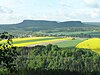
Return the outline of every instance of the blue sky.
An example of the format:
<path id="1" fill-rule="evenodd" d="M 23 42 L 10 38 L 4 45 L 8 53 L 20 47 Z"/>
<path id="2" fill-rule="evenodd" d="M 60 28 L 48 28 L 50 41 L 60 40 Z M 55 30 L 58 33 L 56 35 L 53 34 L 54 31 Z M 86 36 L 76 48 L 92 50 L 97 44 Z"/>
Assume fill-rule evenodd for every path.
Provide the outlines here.
<path id="1" fill-rule="evenodd" d="M 85 22 L 88 21 L 93 21 L 95 22 L 100 20 L 100 0 L 3 0 L 1 1 L 0 2 L 0 23 L 4 23 L 2 24 L 9 23 L 15 23 L 20 22 L 26 19 L 39 20 L 48 20 L 53 21 L 51 20 L 56 21 L 78 21 L 76 20 Z"/>

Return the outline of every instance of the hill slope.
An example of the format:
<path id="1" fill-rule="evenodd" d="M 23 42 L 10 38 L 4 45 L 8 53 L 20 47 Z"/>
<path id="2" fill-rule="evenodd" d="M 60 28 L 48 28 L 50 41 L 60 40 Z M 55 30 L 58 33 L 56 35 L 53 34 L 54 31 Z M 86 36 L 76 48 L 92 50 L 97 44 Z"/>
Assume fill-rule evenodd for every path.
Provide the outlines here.
<path id="1" fill-rule="evenodd" d="M 75 21 L 61 22 L 59 23 L 55 21 L 51 21 L 39 20 L 24 20 L 23 22 L 16 24 L 9 24 L 3 25 L 5 24 L 1 25 L 0 26 L 0 31 L 8 30 L 6 31 L 13 30 L 22 30 L 27 31 L 25 30 L 30 31 L 32 31 L 45 30 L 58 28 L 69 27 L 82 27 L 86 26 L 85 27 L 90 25 L 83 24 L 83 23 L 79 21 Z"/>

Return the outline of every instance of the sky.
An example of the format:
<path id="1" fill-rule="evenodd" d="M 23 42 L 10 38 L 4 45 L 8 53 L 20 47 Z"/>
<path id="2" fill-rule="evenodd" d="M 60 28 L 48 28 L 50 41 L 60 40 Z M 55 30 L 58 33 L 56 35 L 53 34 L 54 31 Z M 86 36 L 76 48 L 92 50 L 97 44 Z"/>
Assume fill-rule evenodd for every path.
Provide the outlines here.
<path id="1" fill-rule="evenodd" d="M 7 24 L 22 22 L 24 20 L 42 20 L 59 21 L 76 21 L 89 22 L 87 21 L 92 22 L 99 22 L 100 18 L 100 0 L 0 0 L 0 24 Z"/>

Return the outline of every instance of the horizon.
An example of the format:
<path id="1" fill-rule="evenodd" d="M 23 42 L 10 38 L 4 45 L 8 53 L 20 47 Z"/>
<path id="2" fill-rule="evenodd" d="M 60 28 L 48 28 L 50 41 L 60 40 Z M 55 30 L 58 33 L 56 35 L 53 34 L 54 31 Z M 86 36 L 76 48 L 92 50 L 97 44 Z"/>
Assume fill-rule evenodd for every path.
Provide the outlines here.
<path id="1" fill-rule="evenodd" d="M 67 21 L 60 21 L 48 20 L 34 20 L 30 19 L 26 19 L 19 22 L 11 23 L 0 23 L 0 25 L 4 25 L 11 24 L 16 24 L 23 23 L 25 21 L 42 21 L 53 22 L 53 21 L 58 23 L 65 22 L 79 22 L 77 21 L 71 21 L 73 20 Z M 91 21 L 86 22 L 78 21 L 84 23 L 89 23 L 87 22 L 91 23 L 93 22 Z M 96 22 L 94 22 L 92 23 L 96 23 L 100 22 L 100 21 Z"/>
<path id="2" fill-rule="evenodd" d="M 100 1 L 94 0 L 49 0 L 51 1 L 43 0 L 23 0 L 25 1 L 21 0 L 4 0 L 0 2 L 0 24 L 12 24 L 22 22 L 22 21 L 27 19 L 32 20 L 42 20 L 55 21 L 59 22 L 68 21 L 73 21 L 90 22 L 100 22 L 99 20 L 100 20 L 99 18 L 100 14 Z"/>

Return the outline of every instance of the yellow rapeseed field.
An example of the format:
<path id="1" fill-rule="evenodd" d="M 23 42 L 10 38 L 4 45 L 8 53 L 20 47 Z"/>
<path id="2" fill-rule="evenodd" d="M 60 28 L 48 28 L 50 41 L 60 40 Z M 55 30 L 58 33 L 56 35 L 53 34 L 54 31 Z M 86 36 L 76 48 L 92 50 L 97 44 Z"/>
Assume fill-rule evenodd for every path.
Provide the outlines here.
<path id="1" fill-rule="evenodd" d="M 12 39 L 14 43 L 13 46 L 22 47 L 22 46 L 39 45 L 41 44 L 42 45 L 42 44 L 49 44 L 49 43 L 53 43 L 54 42 L 64 41 L 64 40 L 71 40 L 72 38 L 68 37 L 68 38 L 58 38 L 58 37 L 27 37 L 27 38 L 14 38 L 14 39 Z M 7 40 L 2 40 L 2 41 L 0 41 L 0 43 L 2 44 L 2 43 L 6 43 L 7 42 Z M 48 38 L 47 40 L 41 40 L 41 41 L 37 41 L 38 39 L 45 39 L 45 38 Z M 30 42 L 23 42 L 23 41 L 30 41 Z M 54 38 L 54 39 L 49 39 L 49 38 Z M 20 43 L 16 43 L 16 42 L 20 42 Z M 30 40 L 33 40 L 33 41 L 30 41 Z M 35 42 L 34 40 L 36 40 Z M 22 41 L 22 42 L 21 41 Z"/>
<path id="2" fill-rule="evenodd" d="M 86 40 L 80 43 L 75 47 L 80 48 L 84 48 L 94 50 L 92 51 L 96 52 L 100 54 L 100 38 L 92 38 L 87 40 Z"/>
<path id="3" fill-rule="evenodd" d="M 49 38 L 56 38 L 54 37 L 28 37 L 24 38 L 16 38 L 12 39 L 13 42 L 20 41 L 29 40 L 36 39 Z M 6 39 L 1 41 L 0 40 L 1 45 L 3 43 L 5 43 L 8 41 Z"/>
<path id="4" fill-rule="evenodd" d="M 48 38 L 56 38 L 54 37 L 28 37 L 24 38 L 14 38 L 13 40 L 14 42 L 19 41 L 28 40 L 37 39 Z"/>
<path id="5" fill-rule="evenodd" d="M 47 44 L 51 43 L 56 42 L 67 40 L 71 40 L 73 38 L 57 38 L 59 39 L 46 40 L 39 41 L 33 42 L 35 41 L 22 43 L 16 44 L 12 44 L 15 46 L 20 47 L 24 46 L 37 45 L 41 45 L 39 44 L 43 45 L 41 44 Z"/>

